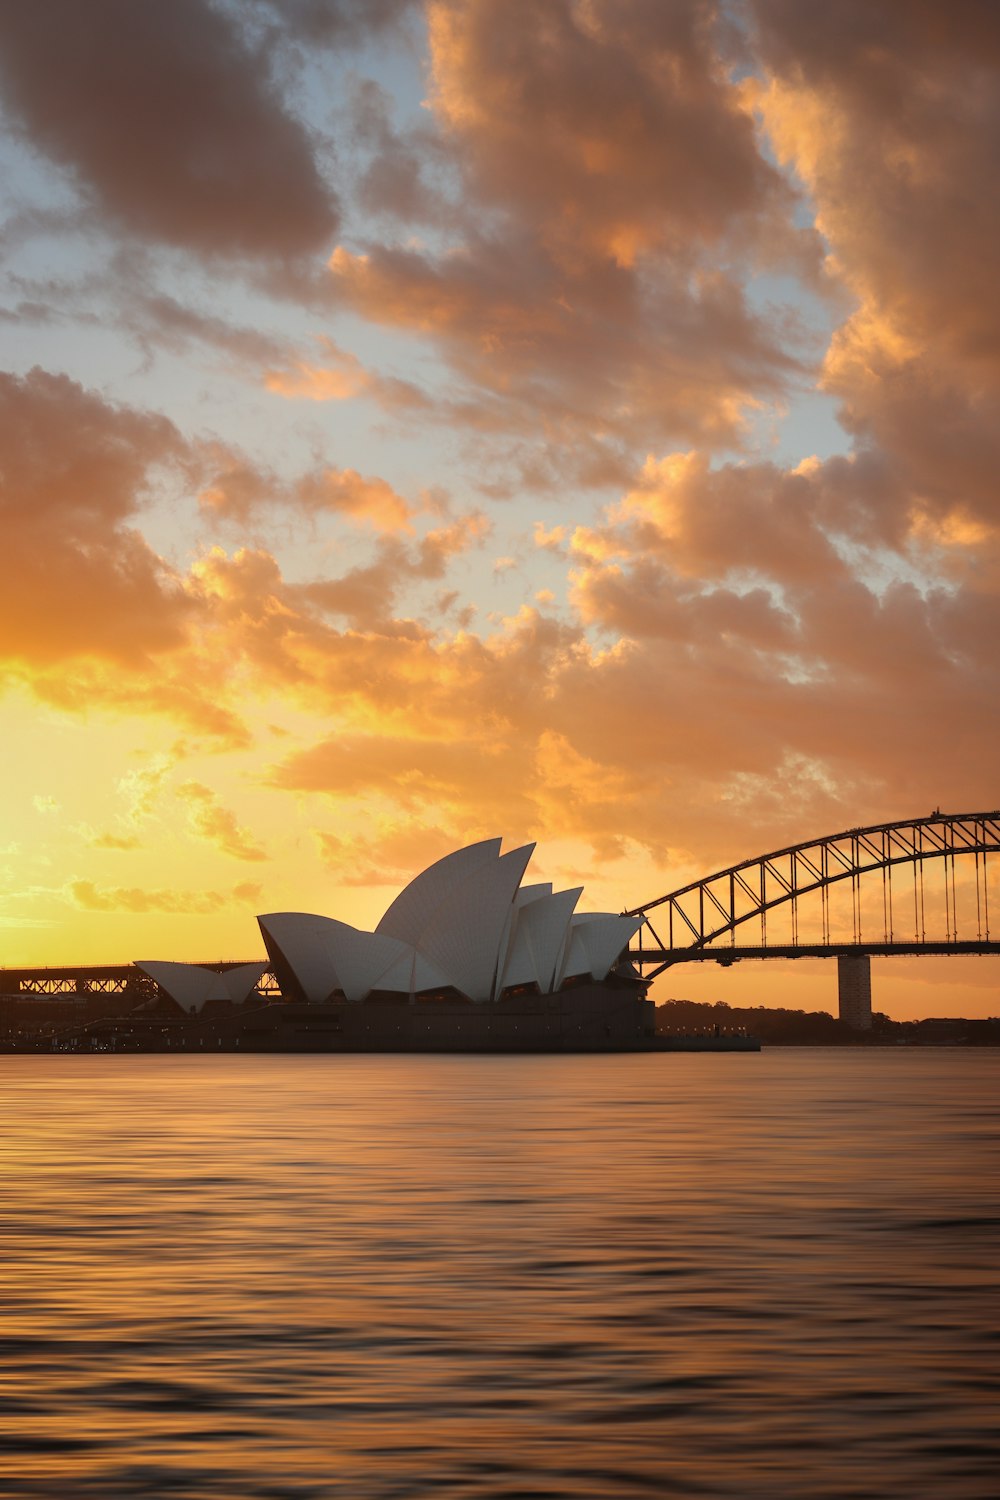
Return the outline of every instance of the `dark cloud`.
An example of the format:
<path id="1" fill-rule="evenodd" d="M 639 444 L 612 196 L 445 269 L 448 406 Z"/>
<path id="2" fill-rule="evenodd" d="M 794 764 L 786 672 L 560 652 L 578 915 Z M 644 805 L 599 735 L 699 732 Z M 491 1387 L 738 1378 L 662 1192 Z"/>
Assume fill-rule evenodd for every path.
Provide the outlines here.
<path id="1" fill-rule="evenodd" d="M 116 224 L 145 238 L 209 255 L 283 259 L 324 249 L 339 221 L 335 196 L 319 172 L 307 131 L 282 103 L 271 84 L 267 56 L 249 47 L 234 16 L 201 0 L 171 0 L 165 4 L 115 0 L 48 0 L 42 5 L 0 5 L 0 85 L 9 114 L 36 148 L 69 170 L 87 198 Z"/>
<path id="2" fill-rule="evenodd" d="M 992 0 L 954 0 L 944 7 L 938 0 L 882 0 L 875 6 L 864 0 L 839 0 L 837 6 L 804 6 L 797 0 L 750 0 L 749 13 L 759 26 L 769 62 L 784 72 L 798 71 L 815 86 L 830 78 L 850 87 L 859 107 L 883 110 L 890 106 L 902 112 L 920 103 L 920 91 L 913 90 L 913 64 L 921 59 L 937 65 L 932 71 L 948 71 L 957 58 L 964 65 L 975 62 L 991 66 L 1000 63 L 1000 13 Z"/>
<path id="3" fill-rule="evenodd" d="M 147 290 L 137 290 L 134 297 L 125 300 L 122 310 L 124 328 L 146 346 L 161 348 L 173 353 L 186 353 L 194 346 L 200 346 L 219 354 L 230 367 L 252 377 L 258 377 L 262 368 L 290 360 L 295 348 L 288 340 L 270 335 L 252 327 L 236 324 L 225 318 L 182 303 L 170 295 Z"/>
<path id="4" fill-rule="evenodd" d="M 456 221 L 458 216 L 443 193 L 431 184 L 425 167 L 445 165 L 446 156 L 438 132 L 423 125 L 400 134 L 392 123 L 392 97 L 373 79 L 361 79 L 355 86 L 351 103 L 351 116 L 355 141 L 371 154 L 358 182 L 356 192 L 361 207 L 369 214 L 386 215 L 410 224 L 427 223 L 443 224 Z"/>

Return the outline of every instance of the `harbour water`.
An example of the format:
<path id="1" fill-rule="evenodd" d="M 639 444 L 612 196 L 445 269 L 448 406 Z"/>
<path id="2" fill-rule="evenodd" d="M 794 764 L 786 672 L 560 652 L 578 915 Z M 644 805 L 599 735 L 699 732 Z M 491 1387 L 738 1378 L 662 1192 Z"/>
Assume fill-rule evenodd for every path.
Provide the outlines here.
<path id="1" fill-rule="evenodd" d="M 0 1496 L 270 1500 L 567 1497 L 786 1497 L 790 1500 L 986 1500 L 997 1493 L 1000 1372 L 1000 1052 L 952 1049 L 767 1049 L 759 1055 L 471 1056 L 0 1056 Z"/>

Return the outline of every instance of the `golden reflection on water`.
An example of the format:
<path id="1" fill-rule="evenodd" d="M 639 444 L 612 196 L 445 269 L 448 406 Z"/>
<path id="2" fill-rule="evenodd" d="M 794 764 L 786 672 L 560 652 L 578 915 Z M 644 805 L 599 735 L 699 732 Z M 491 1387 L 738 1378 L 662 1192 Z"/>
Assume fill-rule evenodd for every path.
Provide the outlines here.
<path id="1" fill-rule="evenodd" d="M 1000 1057 L 984 1051 L 768 1051 L 758 1056 L 674 1055 L 590 1058 L 61 1056 L 0 1058 L 0 1496 L 77 1497 L 582 1497 L 683 1496 L 983 1500 L 996 1494 L 997 1297 Z"/>

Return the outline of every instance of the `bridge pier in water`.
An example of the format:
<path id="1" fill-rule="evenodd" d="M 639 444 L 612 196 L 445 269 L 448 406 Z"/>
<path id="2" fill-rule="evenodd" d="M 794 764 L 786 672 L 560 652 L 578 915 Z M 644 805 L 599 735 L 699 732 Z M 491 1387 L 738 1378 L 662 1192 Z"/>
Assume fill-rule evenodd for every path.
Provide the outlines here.
<path id="1" fill-rule="evenodd" d="M 870 956 L 866 954 L 838 954 L 838 975 L 839 1019 L 856 1030 L 868 1030 L 872 1025 Z"/>

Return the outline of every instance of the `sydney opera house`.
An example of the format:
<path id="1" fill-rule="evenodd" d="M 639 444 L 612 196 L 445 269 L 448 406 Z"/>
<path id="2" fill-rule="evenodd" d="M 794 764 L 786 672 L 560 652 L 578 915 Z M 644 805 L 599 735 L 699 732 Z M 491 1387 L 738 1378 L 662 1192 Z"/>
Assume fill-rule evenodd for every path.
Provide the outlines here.
<path id="1" fill-rule="evenodd" d="M 310 1048 L 357 1050 L 612 1050 L 642 1048 L 654 1037 L 653 1005 L 645 999 L 645 985 L 627 958 L 628 945 L 643 919 L 576 910 L 583 888 L 555 892 L 550 883 L 522 884 L 533 844 L 502 854 L 498 837 L 453 852 L 423 871 L 396 897 L 371 933 L 330 917 L 299 912 L 270 913 L 257 918 L 270 963 L 232 967 L 220 972 L 191 965 L 145 962 L 138 965 L 182 1010 L 200 1012 L 209 1002 L 238 1004 L 253 995 L 263 969 L 271 968 L 283 1001 L 245 1024 L 250 1045 L 262 1025 L 291 1045 L 295 1036 Z"/>

